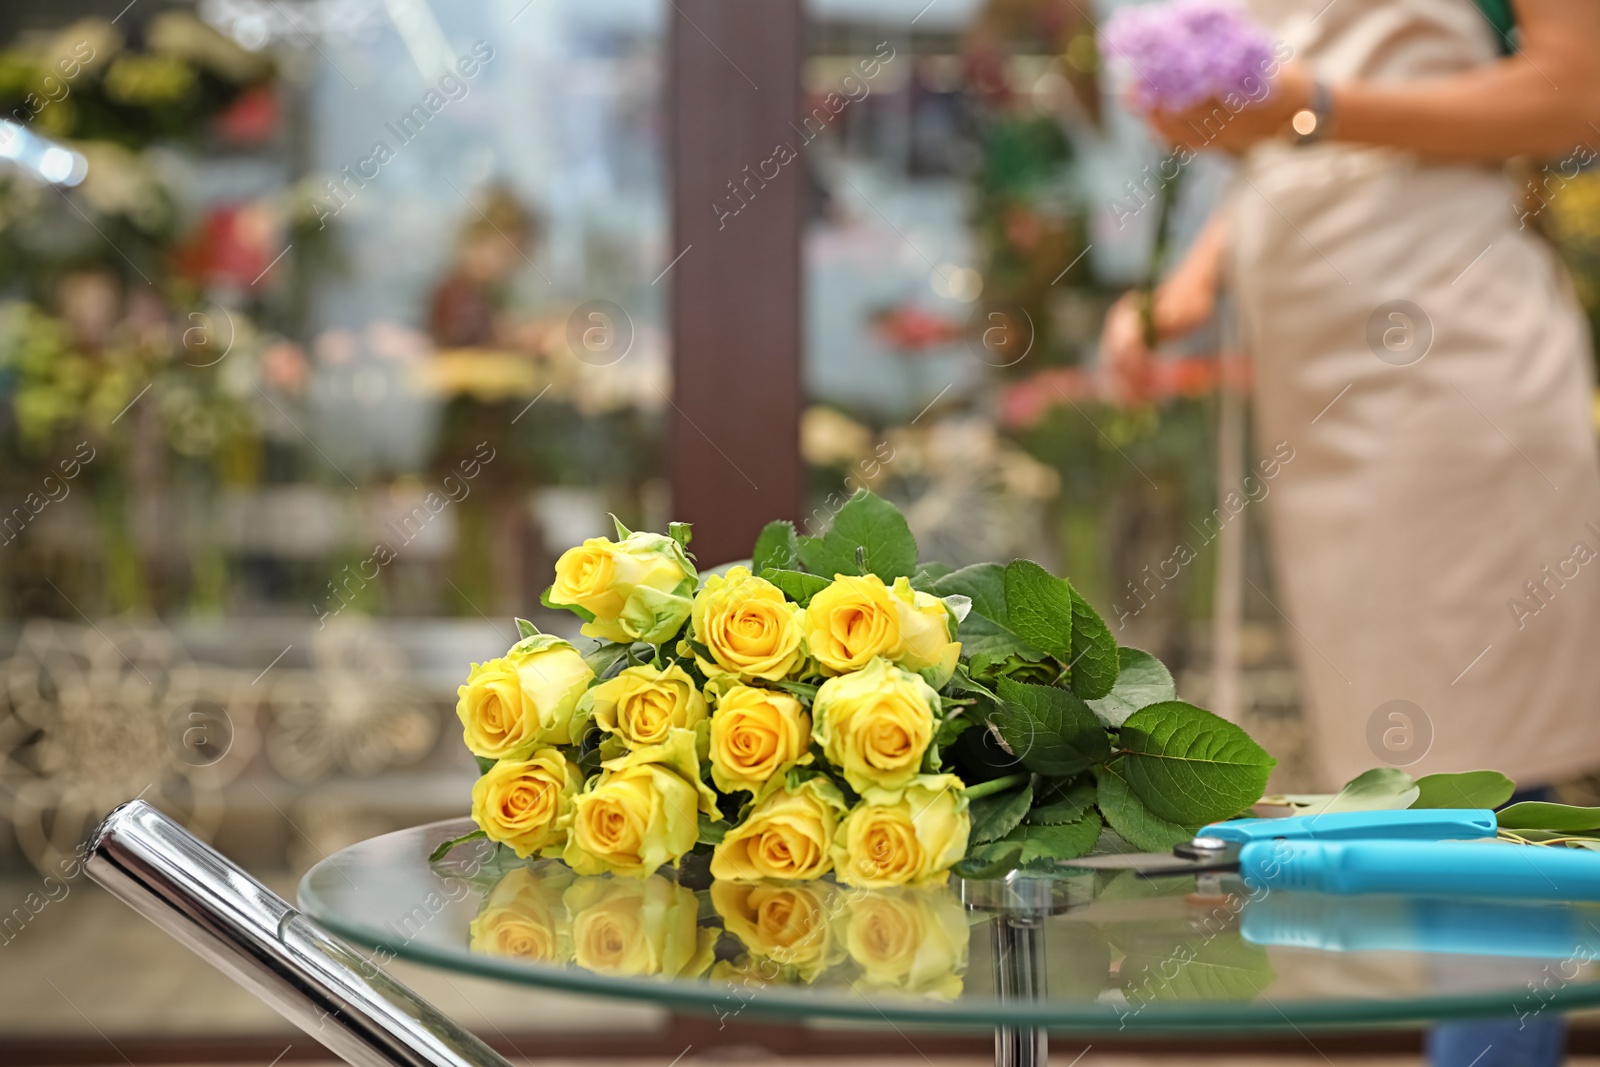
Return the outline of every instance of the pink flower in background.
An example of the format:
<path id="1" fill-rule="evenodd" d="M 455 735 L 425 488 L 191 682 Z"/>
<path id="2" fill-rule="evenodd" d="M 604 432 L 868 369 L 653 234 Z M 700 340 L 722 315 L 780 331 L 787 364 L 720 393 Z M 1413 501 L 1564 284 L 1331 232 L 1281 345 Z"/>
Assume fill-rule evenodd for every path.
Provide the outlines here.
<path id="1" fill-rule="evenodd" d="M 1220 97 L 1232 92 L 1258 101 L 1265 92 L 1268 72 L 1275 64 L 1271 39 L 1265 29 L 1228 0 L 1169 0 L 1165 2 L 1118 8 L 1101 29 L 1098 42 L 1103 57 L 1131 68 L 1133 101 L 1143 109 L 1179 110 L 1209 98 Z"/>

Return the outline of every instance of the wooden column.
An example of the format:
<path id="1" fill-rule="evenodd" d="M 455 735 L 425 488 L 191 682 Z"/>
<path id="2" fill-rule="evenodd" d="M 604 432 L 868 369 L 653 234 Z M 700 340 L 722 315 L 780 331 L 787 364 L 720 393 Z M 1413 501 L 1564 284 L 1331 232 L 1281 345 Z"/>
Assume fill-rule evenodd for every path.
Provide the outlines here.
<path id="1" fill-rule="evenodd" d="M 672 515 L 695 525 L 693 549 L 702 568 L 746 556 L 761 525 L 775 518 L 798 519 L 804 499 L 804 471 L 797 438 L 803 399 L 801 372 L 800 247 L 805 161 L 776 151 L 780 144 L 804 151 L 791 122 L 800 120 L 801 0 L 669 0 L 668 149 L 671 163 L 673 256 L 681 256 L 660 282 L 673 288 L 670 302 L 674 388 L 669 433 Z"/>

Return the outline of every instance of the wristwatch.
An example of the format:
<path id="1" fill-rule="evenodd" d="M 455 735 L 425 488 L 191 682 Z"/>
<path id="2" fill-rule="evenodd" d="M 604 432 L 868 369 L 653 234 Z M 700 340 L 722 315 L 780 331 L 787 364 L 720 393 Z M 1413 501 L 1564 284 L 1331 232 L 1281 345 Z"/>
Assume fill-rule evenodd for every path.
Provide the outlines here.
<path id="1" fill-rule="evenodd" d="M 1311 96 L 1308 106 L 1298 111 L 1292 116 L 1291 123 L 1297 145 L 1310 145 L 1322 140 L 1326 133 L 1331 120 L 1332 102 L 1331 92 L 1326 84 L 1319 79 L 1313 79 L 1311 87 Z"/>

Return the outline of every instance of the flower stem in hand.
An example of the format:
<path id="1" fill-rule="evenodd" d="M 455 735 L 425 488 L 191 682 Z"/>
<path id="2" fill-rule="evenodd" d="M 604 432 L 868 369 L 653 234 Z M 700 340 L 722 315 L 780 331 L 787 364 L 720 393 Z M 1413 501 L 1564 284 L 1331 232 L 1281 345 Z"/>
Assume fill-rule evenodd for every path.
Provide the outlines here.
<path id="1" fill-rule="evenodd" d="M 1171 220 L 1183 171 L 1179 167 L 1170 178 L 1163 178 L 1158 187 L 1158 212 L 1155 235 L 1148 259 L 1144 283 L 1138 291 L 1138 305 L 1144 344 L 1147 350 L 1154 351 L 1160 339 L 1155 317 L 1155 294 L 1170 242 Z"/>

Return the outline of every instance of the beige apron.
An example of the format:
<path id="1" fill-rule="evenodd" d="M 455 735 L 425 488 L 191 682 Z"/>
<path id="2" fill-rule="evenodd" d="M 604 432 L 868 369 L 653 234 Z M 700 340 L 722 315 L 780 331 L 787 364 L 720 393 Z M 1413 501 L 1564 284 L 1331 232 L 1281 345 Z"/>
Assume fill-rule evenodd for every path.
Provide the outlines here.
<path id="1" fill-rule="evenodd" d="M 1301 148 L 1264 144 L 1247 156 L 1230 197 L 1230 269 L 1245 338 L 1255 360 L 1257 447 L 1263 456 L 1292 447 L 1266 501 L 1278 592 L 1300 670 L 1315 762 L 1331 786 L 1378 764 L 1402 765 L 1414 774 L 1490 767 L 1530 787 L 1600 767 L 1600 475 L 1597 469 L 1589 334 L 1553 251 L 1530 230 L 1519 229 L 1513 184 L 1498 167 L 1424 165 L 1400 153 L 1328 144 Z M 1257 0 L 1254 11 L 1327 81 L 1403 81 L 1447 74 L 1497 58 L 1491 31 L 1470 0 Z"/>

